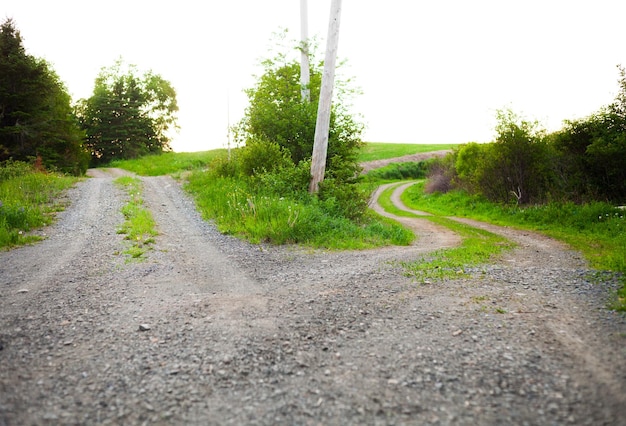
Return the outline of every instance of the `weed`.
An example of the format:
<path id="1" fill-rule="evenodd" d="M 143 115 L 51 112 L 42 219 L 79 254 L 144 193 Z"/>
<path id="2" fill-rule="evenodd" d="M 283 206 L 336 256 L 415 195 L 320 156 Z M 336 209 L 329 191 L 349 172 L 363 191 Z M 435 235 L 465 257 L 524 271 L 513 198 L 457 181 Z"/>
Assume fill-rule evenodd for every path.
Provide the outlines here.
<path id="1" fill-rule="evenodd" d="M 145 253 L 155 241 L 154 237 L 158 234 L 155 228 L 155 222 L 149 210 L 143 208 L 143 200 L 141 196 L 141 181 L 137 178 L 125 176 L 114 180 L 117 185 L 123 187 L 129 196 L 129 202 L 122 207 L 122 213 L 125 217 L 125 221 L 118 229 L 118 233 L 126 235 L 125 240 L 130 241 L 130 246 L 123 253 L 131 257 L 129 259 L 141 259 Z"/>

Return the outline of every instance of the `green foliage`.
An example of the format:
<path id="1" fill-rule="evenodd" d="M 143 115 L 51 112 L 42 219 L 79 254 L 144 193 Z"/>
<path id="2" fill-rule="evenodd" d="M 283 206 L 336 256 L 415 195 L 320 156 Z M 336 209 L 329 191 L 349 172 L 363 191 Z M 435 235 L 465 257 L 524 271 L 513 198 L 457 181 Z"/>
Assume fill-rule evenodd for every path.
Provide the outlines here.
<path id="1" fill-rule="evenodd" d="M 121 168 L 132 172 L 141 176 L 158 176 L 171 174 L 174 175 L 193 170 L 206 168 L 217 159 L 226 159 L 228 152 L 224 149 L 216 149 L 216 150 L 188 153 L 180 153 L 168 152 L 160 154 L 155 154 L 143 156 L 139 158 L 126 160 L 115 160 L 108 164 L 109 167 Z"/>
<path id="2" fill-rule="evenodd" d="M 498 124 L 496 128 L 498 135 L 495 142 L 488 149 L 484 149 L 482 158 L 477 159 L 478 166 L 476 178 L 481 192 L 490 200 L 507 203 L 513 201 L 519 204 L 524 204 L 541 201 L 546 194 L 548 174 L 550 162 L 543 130 L 539 129 L 537 122 L 530 122 L 519 117 L 509 110 L 498 111 Z"/>
<path id="3" fill-rule="evenodd" d="M 122 212 L 125 218 L 125 222 L 118 228 L 118 233 L 126 235 L 125 239 L 130 242 L 129 247 L 123 252 L 133 259 L 141 259 L 154 242 L 154 238 L 158 233 L 155 228 L 156 224 L 149 210 L 143 208 L 142 187 L 141 180 L 137 178 L 125 176 L 115 180 L 116 184 L 125 189 L 129 196 L 129 202 L 122 207 Z"/>
<path id="4" fill-rule="evenodd" d="M 317 248 L 342 249 L 360 249 L 392 244 L 405 245 L 411 241 L 412 234 L 400 226 L 385 220 L 380 220 L 366 215 L 357 223 L 344 217 L 333 196 L 323 200 L 300 189 L 288 188 L 291 181 L 283 178 L 293 176 L 298 180 L 305 176 L 304 183 L 308 180 L 309 167 L 302 165 L 277 170 L 276 174 L 266 173 L 251 178 L 243 175 L 229 176 L 218 175 L 216 168 L 201 172 L 195 172 L 190 176 L 186 189 L 193 194 L 197 205 L 205 218 L 213 221 L 221 232 L 236 235 L 256 243 L 265 242 L 276 244 L 295 243 Z"/>
<path id="5" fill-rule="evenodd" d="M 293 163 L 290 157 L 289 151 L 275 142 L 262 140 L 252 136 L 247 142 L 245 148 L 239 150 L 239 154 L 238 159 L 240 172 L 247 176 L 259 176 L 265 174 L 269 174 L 280 169 L 293 167 Z"/>
<path id="6" fill-rule="evenodd" d="M 613 200 L 617 202 L 626 201 L 626 136 L 626 117 L 609 108 L 580 120 L 568 121 L 562 130 L 550 136 L 558 156 L 555 164 L 559 179 L 557 190 L 565 197 L 576 200 L 597 199 Z"/>
<path id="7" fill-rule="evenodd" d="M 315 135 L 317 112 L 322 76 L 322 63 L 311 59 L 310 80 L 309 88 L 311 96 L 310 102 L 303 101 L 301 96 L 300 65 L 298 59 L 287 59 L 287 54 L 279 53 L 276 57 L 263 61 L 264 72 L 258 79 L 256 85 L 246 91 L 250 102 L 245 114 L 235 133 L 246 143 L 274 143 L 288 152 L 294 165 L 311 159 Z M 348 111 L 348 97 L 357 92 L 349 88 L 347 83 L 337 78 L 335 94 L 331 112 L 326 170 L 335 180 L 348 175 L 353 179 L 358 168 L 358 151 L 362 143 L 360 138 L 363 127 Z"/>
<path id="8" fill-rule="evenodd" d="M 359 153 L 359 162 L 363 162 L 400 157 L 415 154 L 435 151 L 452 149 L 458 146 L 457 144 L 415 144 L 393 143 L 369 142 L 365 142 L 362 147 Z"/>
<path id="9" fill-rule="evenodd" d="M 77 175 L 83 174 L 87 168 L 88 158 L 82 147 L 83 135 L 72 113 L 71 100 L 64 85 L 48 63 L 25 53 L 20 34 L 11 19 L 7 19 L 0 27 L 0 161 L 11 159 L 26 161 L 38 157 L 40 165 L 49 169 Z"/>
<path id="10" fill-rule="evenodd" d="M 62 207 L 57 199 L 61 192 L 67 189 L 76 182 L 76 178 L 69 177 L 35 171 L 32 166 L 21 162 L 5 162 L 0 164 L 0 247 L 7 247 L 24 244 L 37 240 L 37 236 L 30 234 L 30 231 L 50 223 L 52 219 L 51 212 L 56 211 Z"/>
<path id="11" fill-rule="evenodd" d="M 169 82 L 158 75 L 148 71 L 141 76 L 133 65 L 124 68 L 120 59 L 110 68 L 103 68 L 96 79 L 93 95 L 88 99 L 82 99 L 75 108 L 81 124 L 87 135 L 86 146 L 90 153 L 92 165 L 106 164 L 115 159 L 130 159 L 149 154 L 161 153 L 170 150 L 168 131 L 176 127 L 176 113 L 178 109 L 175 91 Z"/>

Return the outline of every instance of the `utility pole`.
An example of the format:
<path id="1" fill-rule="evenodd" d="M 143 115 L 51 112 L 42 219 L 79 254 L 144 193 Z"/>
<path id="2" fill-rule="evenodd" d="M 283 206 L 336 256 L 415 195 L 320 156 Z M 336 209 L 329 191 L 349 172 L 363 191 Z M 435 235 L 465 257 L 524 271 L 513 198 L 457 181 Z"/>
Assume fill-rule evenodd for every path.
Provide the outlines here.
<path id="1" fill-rule="evenodd" d="M 300 48 L 301 52 L 301 94 L 303 102 L 310 102 L 310 77 L 309 54 L 308 25 L 308 11 L 307 0 L 300 0 L 301 20 L 301 44 Z"/>
<path id="2" fill-rule="evenodd" d="M 324 178 L 328 144 L 332 97 L 334 85 L 335 72 L 335 68 L 338 46 L 341 9 L 341 0 L 332 0 L 331 7 L 327 44 L 318 109 L 312 158 L 311 171 L 310 193 L 316 193 L 319 189 L 319 184 Z"/>

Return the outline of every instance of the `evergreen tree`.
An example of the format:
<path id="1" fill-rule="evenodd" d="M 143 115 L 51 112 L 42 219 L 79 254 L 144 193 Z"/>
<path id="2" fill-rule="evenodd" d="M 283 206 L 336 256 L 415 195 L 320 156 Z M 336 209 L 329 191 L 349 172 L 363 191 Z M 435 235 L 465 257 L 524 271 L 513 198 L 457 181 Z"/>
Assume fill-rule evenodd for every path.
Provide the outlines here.
<path id="1" fill-rule="evenodd" d="M 79 129 L 72 113 L 69 94 L 57 75 L 45 61 L 26 54 L 20 33 L 11 19 L 7 19 L 0 27 L 0 161 L 9 159 L 28 160 L 38 156 L 46 167 L 79 174 L 85 171 L 87 163 L 82 147 L 83 134 Z"/>

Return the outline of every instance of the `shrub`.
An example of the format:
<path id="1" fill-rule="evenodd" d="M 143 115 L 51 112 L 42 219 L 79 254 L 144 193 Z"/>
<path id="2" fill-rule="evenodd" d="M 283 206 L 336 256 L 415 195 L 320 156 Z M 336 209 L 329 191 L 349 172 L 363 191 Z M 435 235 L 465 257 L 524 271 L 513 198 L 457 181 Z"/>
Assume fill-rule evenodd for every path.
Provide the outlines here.
<path id="1" fill-rule="evenodd" d="M 251 137 L 246 143 L 245 147 L 239 150 L 238 160 L 240 165 L 240 171 L 247 176 L 254 176 L 272 172 L 284 168 L 293 167 L 293 163 L 290 158 L 289 152 L 277 143 L 264 140 L 259 137 Z"/>

